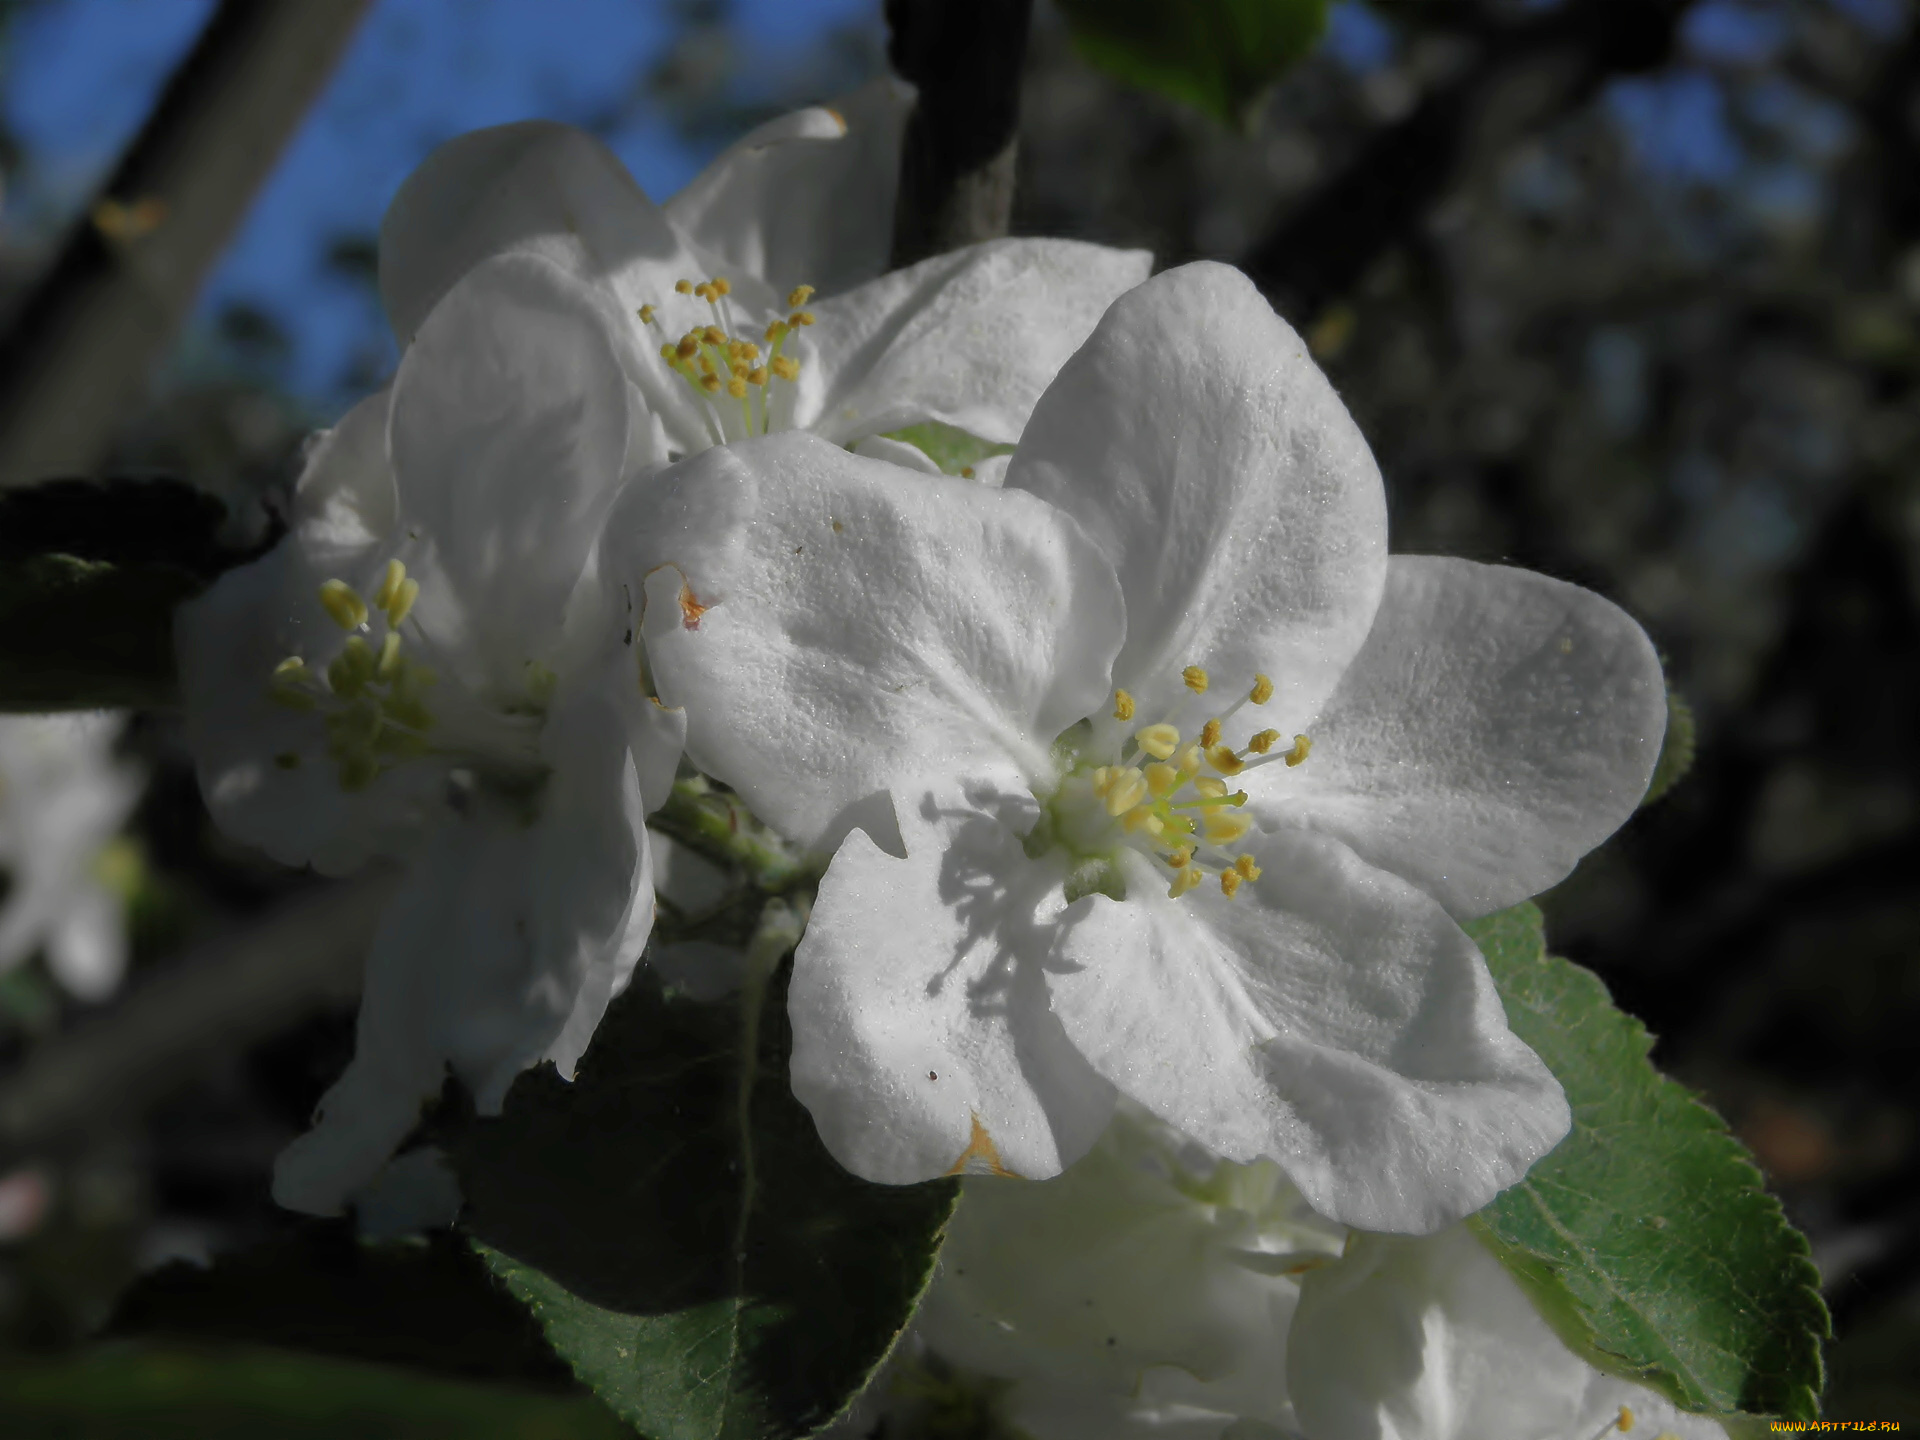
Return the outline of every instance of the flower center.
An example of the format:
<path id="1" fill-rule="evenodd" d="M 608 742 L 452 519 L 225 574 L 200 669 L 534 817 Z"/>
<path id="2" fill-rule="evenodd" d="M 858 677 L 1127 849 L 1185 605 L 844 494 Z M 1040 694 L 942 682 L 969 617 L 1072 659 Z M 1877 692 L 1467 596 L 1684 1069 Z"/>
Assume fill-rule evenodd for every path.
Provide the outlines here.
<path id="1" fill-rule="evenodd" d="M 399 764 L 431 754 L 472 764 L 511 789 L 522 789 L 542 776 L 536 739 L 557 679 L 552 671 L 534 661 L 527 664 L 526 699 L 497 714 L 476 703 L 454 705 L 458 723 L 450 724 L 426 704 L 426 696 L 439 682 L 437 671 L 407 653 L 401 631 L 420 594 L 420 586 L 399 559 L 390 559 L 370 601 L 342 579 L 328 579 L 318 589 L 321 606 L 346 637 L 323 667 L 295 654 L 277 663 L 268 681 L 269 698 L 290 709 L 321 714 L 326 737 L 325 753 L 343 790 L 356 793 Z M 274 757 L 280 769 L 296 769 L 304 762 L 301 753 L 289 750 Z"/>
<path id="2" fill-rule="evenodd" d="M 676 340 L 662 344 L 659 354 L 664 362 L 692 388 L 705 410 L 713 441 L 717 444 L 775 430 L 773 381 L 797 381 L 801 362 L 780 352 L 794 330 L 814 324 L 815 316 L 803 307 L 815 291 L 810 285 L 796 286 L 787 297 L 788 313 L 766 323 L 757 340 L 745 338 L 747 328 L 729 300 L 731 285 L 724 276 L 697 283 L 683 279 L 675 283 L 675 293 L 704 301 L 711 312 Z M 659 325 L 654 304 L 640 306 L 638 315 L 644 325 Z"/>
<path id="3" fill-rule="evenodd" d="M 1286 750 L 1275 749 L 1282 737 L 1277 730 L 1261 730 L 1239 751 L 1221 742 L 1222 727 L 1244 704 L 1264 705 L 1275 693 L 1272 679 L 1258 674 L 1250 690 L 1232 706 L 1201 724 L 1190 739 L 1182 729 L 1185 710 L 1209 689 L 1209 676 L 1200 666 L 1188 666 L 1181 674 L 1187 693 L 1168 716 L 1128 734 L 1106 764 L 1077 756 L 1046 805 L 1043 839 L 1061 844 L 1087 867 L 1069 889 L 1110 893 L 1111 863 L 1123 846 L 1140 852 L 1171 871 L 1170 898 L 1177 898 L 1215 877 L 1225 895 L 1232 898 L 1242 883 L 1259 878 L 1260 867 L 1238 847 L 1253 825 L 1244 808 L 1247 792 L 1229 788 L 1229 779 L 1266 764 L 1300 765 L 1311 750 L 1310 738 L 1298 734 Z M 1135 700 L 1126 690 L 1115 690 L 1113 718 L 1123 724 L 1135 719 Z"/>

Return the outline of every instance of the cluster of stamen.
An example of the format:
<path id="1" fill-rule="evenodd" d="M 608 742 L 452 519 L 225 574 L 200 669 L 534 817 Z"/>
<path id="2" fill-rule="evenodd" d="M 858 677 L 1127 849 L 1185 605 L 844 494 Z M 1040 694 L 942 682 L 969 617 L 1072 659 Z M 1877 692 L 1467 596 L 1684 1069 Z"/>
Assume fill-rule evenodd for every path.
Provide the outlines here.
<path id="1" fill-rule="evenodd" d="M 1097 767 L 1090 776 L 1092 790 L 1129 844 L 1146 849 L 1173 872 L 1169 896 L 1177 898 L 1215 876 L 1226 897 L 1261 874 L 1250 855 L 1233 853 L 1253 824 L 1243 810 L 1248 793 L 1229 788 L 1228 780 L 1266 764 L 1300 765 L 1312 746 L 1306 735 L 1296 735 L 1286 749 L 1277 748 L 1283 736 L 1275 729 L 1260 730 L 1238 751 L 1221 741 L 1223 726 L 1244 704 L 1265 705 L 1275 692 L 1272 679 L 1259 674 L 1247 695 L 1203 724 L 1190 740 L 1176 722 L 1184 704 L 1166 719 L 1135 730 L 1122 753 L 1122 764 Z M 1203 668 L 1190 665 L 1181 675 L 1190 697 L 1207 694 L 1210 679 Z M 1125 690 L 1115 691 L 1113 717 L 1124 724 L 1135 719 L 1135 699 Z"/>
<path id="2" fill-rule="evenodd" d="M 799 359 L 781 353 L 786 340 L 797 329 L 815 324 L 815 317 L 805 306 L 815 289 L 807 285 L 796 286 L 787 296 L 788 315 L 769 322 L 758 341 L 736 334 L 736 322 L 727 300 L 732 288 L 725 276 L 699 282 L 682 279 L 675 283 L 675 293 L 703 299 L 712 309 L 711 322 L 693 326 L 678 338 L 661 345 L 659 353 L 670 369 L 683 378 L 704 401 L 717 401 L 722 394 L 739 401 L 746 434 L 767 433 L 772 423 L 769 408 L 770 388 L 773 380 L 797 381 L 800 371 Z M 659 325 L 654 304 L 641 305 L 637 314 L 644 325 Z"/>
<path id="3" fill-rule="evenodd" d="M 436 681 L 435 672 L 404 654 L 399 628 L 419 596 L 419 581 L 408 577 L 402 561 L 390 560 L 370 602 L 339 578 L 325 581 L 319 589 L 319 604 L 347 638 L 323 669 L 316 669 L 299 655 L 286 656 L 274 669 L 267 688 L 271 699 L 291 709 L 323 713 L 328 757 L 335 763 L 341 788 L 350 792 L 364 789 L 387 768 L 425 753 L 434 719 L 423 698 Z M 274 757 L 281 768 L 294 769 L 302 763 L 299 753 L 287 752 Z M 371 638 L 370 622 L 377 615 L 383 623 L 377 645 Z"/>

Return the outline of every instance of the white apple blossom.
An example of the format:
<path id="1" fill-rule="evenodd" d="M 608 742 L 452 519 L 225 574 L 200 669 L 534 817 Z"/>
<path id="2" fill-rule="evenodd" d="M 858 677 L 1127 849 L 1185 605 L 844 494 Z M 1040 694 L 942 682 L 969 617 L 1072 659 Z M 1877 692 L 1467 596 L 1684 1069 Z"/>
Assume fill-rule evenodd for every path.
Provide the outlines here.
<path id="1" fill-rule="evenodd" d="M 289 1207 L 329 1214 L 369 1188 L 451 1070 L 495 1113 L 516 1073 L 545 1056 L 569 1074 L 609 1001 L 625 985 L 652 925 L 653 897 L 643 811 L 663 801 L 679 754 L 682 718 L 642 701 L 620 629 L 619 604 L 601 593 L 591 562 L 598 528 L 625 473 L 635 414 L 601 311 L 580 283 L 540 256 L 507 254 L 482 262 L 447 292 L 422 324 L 390 388 L 362 403 L 316 445 L 294 497 L 290 534 L 263 559 L 230 573 L 180 613 L 177 636 L 190 742 L 215 819 L 284 862 L 341 874 L 376 854 L 404 858 L 409 868 L 372 941 L 354 1061 L 320 1103 L 317 1126 L 280 1157 L 274 1194 Z"/>
<path id="2" fill-rule="evenodd" d="M 947 1371 L 947 1387 L 1033 1440 L 1121 1440 L 1132 1436 L 1224 1440 L 1725 1440 L 1714 1419 L 1682 1412 L 1652 1390 L 1602 1373 L 1567 1349 L 1499 1263 L 1463 1225 L 1421 1238 L 1352 1233 L 1315 1216 L 1269 1161 L 1246 1166 L 1220 1161 L 1126 1104 L 1093 1150 L 1058 1178 L 1038 1184 L 969 1176 L 932 1281 L 900 1361 L 863 1402 L 854 1431 L 883 1414 L 908 1436 L 926 1419 L 927 1374 Z"/>
<path id="3" fill-rule="evenodd" d="M 0 716 L 0 918 L 0 974 L 41 952 L 54 979 L 78 1000 L 99 1001 L 112 994 L 122 980 L 128 957 L 123 898 L 102 874 L 103 861 L 142 791 L 138 769 L 112 753 L 124 720 L 119 714 Z"/>
<path id="4" fill-rule="evenodd" d="M 318 1127 L 281 1158 L 275 1194 L 290 1207 L 330 1213 L 367 1187 L 452 1069 L 491 1112 L 518 1071 L 546 1056 L 568 1074 L 641 953 L 654 913 L 644 813 L 666 797 L 682 724 L 637 688 L 628 597 L 598 583 L 592 544 L 618 486 L 683 453 L 755 430 L 805 424 L 855 444 L 884 429 L 936 420 L 996 441 L 1016 438 L 1039 391 L 1114 295 L 1145 273 L 1145 256 L 1054 242 L 1007 242 L 936 260 L 808 305 L 806 277 L 851 287 L 885 263 L 906 91 L 883 82 L 842 103 L 789 115 L 744 138 L 665 208 L 653 206 L 597 140 L 539 121 L 478 132 L 441 146 L 401 188 L 382 226 L 379 283 L 404 356 L 391 387 L 359 405 L 311 453 L 285 542 L 181 612 L 179 646 L 191 741 L 215 819 L 283 861 L 341 874 L 378 855 L 406 859 L 411 869 L 372 946 L 356 1061 L 321 1103 Z M 918 453 L 878 438 L 895 459 Z"/>
<path id="5" fill-rule="evenodd" d="M 610 151 L 584 132 L 542 121 L 472 132 L 436 150 L 400 189 L 381 228 L 379 274 L 383 303 L 402 346 L 456 279 L 485 258 L 506 253 L 538 253 L 590 288 L 616 336 L 616 349 L 643 416 L 631 440 L 639 469 L 754 434 L 799 427 L 908 465 L 932 468 L 920 451 L 885 436 L 903 428 L 937 421 L 997 445 L 1017 441 L 1035 400 L 1113 298 L 1148 274 L 1149 255 L 1066 240 L 1008 239 L 980 244 L 881 275 L 890 243 L 900 137 L 912 90 L 884 79 L 841 101 L 777 119 L 744 137 L 664 208 L 648 200 Z"/>
<path id="6" fill-rule="evenodd" d="M 836 851 L 794 965 L 792 1083 L 837 1159 L 864 1177 L 898 1184 L 977 1165 L 1042 1178 L 1088 1151 L 1123 1093 L 1229 1160 L 1275 1159 L 1320 1214 L 1376 1230 L 1428 1233 L 1478 1208 L 1562 1138 L 1569 1113 L 1554 1077 L 1509 1030 L 1481 955 L 1456 922 L 1547 887 L 1628 816 L 1645 790 L 1665 720 L 1660 670 L 1647 638 L 1623 612 L 1588 591 L 1518 570 L 1386 553 L 1382 483 L 1364 442 L 1301 342 L 1236 271 L 1203 263 L 1160 275 L 1119 299 L 1041 399 L 998 490 L 876 465 L 805 435 L 769 436 L 689 458 L 619 505 L 607 524 L 608 570 L 645 595 L 644 638 L 661 700 L 689 714 L 689 756 L 793 840 Z"/>

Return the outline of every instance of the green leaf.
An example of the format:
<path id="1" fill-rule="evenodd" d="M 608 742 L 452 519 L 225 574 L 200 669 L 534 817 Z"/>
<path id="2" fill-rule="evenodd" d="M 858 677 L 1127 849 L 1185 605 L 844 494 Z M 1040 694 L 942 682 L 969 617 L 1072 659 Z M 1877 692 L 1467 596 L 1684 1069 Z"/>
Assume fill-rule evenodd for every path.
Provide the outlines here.
<path id="1" fill-rule="evenodd" d="M 1486 956 L 1513 1029 L 1548 1064 L 1565 1088 L 1575 1116 L 1570 1137 L 1469 1223 L 1529 1292 L 1561 1337 L 1598 1367 L 1657 1389 L 1689 1411 L 1815 1418 L 1822 1380 L 1821 1343 L 1831 1329 L 1805 1239 L 1789 1225 L 1746 1152 L 1717 1115 L 1648 1062 L 1652 1038 L 1639 1022 L 1614 1008 L 1601 981 L 1585 969 L 1546 953 L 1540 911 L 1528 903 L 1467 926 Z"/>
<path id="2" fill-rule="evenodd" d="M 628 1432 L 590 1396 L 542 1394 L 498 1384 L 479 1384 L 424 1377 L 384 1366 L 250 1347 L 122 1346 L 101 1346 L 79 1356 L 34 1358 L 0 1365 L 0 1434 L 56 1440 L 337 1440 L 348 1435 L 357 1440 L 617 1440 Z"/>
<path id="3" fill-rule="evenodd" d="M 232 545 L 224 537 L 228 513 L 220 501 L 178 482 L 161 480 L 59 481 L 0 492 L 0 673 L 0 711 L 56 710 L 165 704 L 175 695 L 172 611 L 225 569 L 253 557 L 262 547 Z"/>
<path id="4" fill-rule="evenodd" d="M 1667 692 L 1668 719 L 1662 745 L 1643 805 L 1651 804 L 1664 796 L 1690 771 L 1695 760 L 1697 727 L 1691 706 L 1670 686 Z"/>
<path id="5" fill-rule="evenodd" d="M 1125 82 L 1184 101 L 1227 125 L 1243 125 L 1262 93 L 1311 49 L 1325 28 L 1328 0 L 1059 0 L 1081 56 Z"/>
<path id="6" fill-rule="evenodd" d="M 926 1285 L 959 1186 L 953 1180 L 900 1188 L 869 1184 L 840 1169 L 788 1087 L 787 966 L 738 1005 L 709 1005 L 663 995 L 645 972 L 609 1012 L 573 1083 L 563 1082 L 549 1065 L 519 1077 L 498 1120 L 478 1122 L 455 1150 L 468 1202 L 466 1222 L 497 1272 L 538 1317 L 549 1341 L 606 1403 L 653 1440 L 750 1440 L 807 1435 L 833 1418 L 885 1357 Z"/>
<path id="7" fill-rule="evenodd" d="M 986 441 L 954 426 L 930 421 L 887 434 L 883 437 L 915 446 L 931 459 L 945 474 L 958 476 L 966 472 L 971 479 L 971 469 L 985 458 L 1012 453 L 1015 447 Z"/>

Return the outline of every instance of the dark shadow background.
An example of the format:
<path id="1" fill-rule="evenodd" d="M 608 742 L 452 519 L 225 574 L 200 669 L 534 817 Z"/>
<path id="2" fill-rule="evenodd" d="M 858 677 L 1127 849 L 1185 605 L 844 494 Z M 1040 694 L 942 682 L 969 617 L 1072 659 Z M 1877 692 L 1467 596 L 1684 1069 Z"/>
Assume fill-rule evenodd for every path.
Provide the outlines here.
<path id="1" fill-rule="evenodd" d="M 1161 266 L 1206 256 L 1243 264 L 1305 336 L 1353 410 L 1387 477 L 1395 548 L 1515 563 L 1579 582 L 1615 599 L 1646 623 L 1699 727 L 1695 770 L 1544 901 L 1554 948 L 1590 966 L 1661 1037 L 1655 1059 L 1726 1113 L 1813 1244 L 1836 1320 L 1830 1418 L 1920 1419 L 1920 1073 L 1920 369 L 1920 16 L 1906 0 L 1378 0 L 1338 6 L 1331 38 L 1275 91 L 1245 135 L 1108 80 L 1082 63 L 1044 4 L 1029 48 L 1014 229 L 1152 247 Z M 264 1196 L 268 1165 L 349 1053 L 352 1006 L 338 1002 L 270 1035 L 210 1037 L 198 1064 L 157 1089 L 144 1112 L 89 1126 L 45 1162 L 57 1201 L 38 1234 L 0 1249 L 0 1347 L 46 1351 L 74 1344 L 142 1265 L 265 1239 L 291 1226 Z M 337 401 L 290 386 L 300 328 L 265 296 L 205 316 L 117 441 L 116 469 L 164 468 L 246 501 L 285 482 L 299 435 Z M 811 48 L 768 59 L 716 3 L 674 9 L 669 45 L 639 57 L 624 105 L 552 114 L 607 129 L 645 112 L 704 155 L 768 112 L 854 84 L 883 64 L 880 18 L 823 34 Z M 163 971 L 194 941 L 264 912 L 307 883 L 231 848 L 207 826 L 169 716 L 139 716 L 126 741 L 155 774 L 137 824 L 152 872 L 134 912 L 139 971 Z M 0 1070 L 87 1018 L 49 992 L 33 1003 L 0 996 Z M 344 284 L 369 286 L 371 235 L 343 234 L 324 247 Z M 377 347 L 329 396 L 377 381 Z M 6 273 L 17 290 L 32 258 L 8 252 Z"/>

